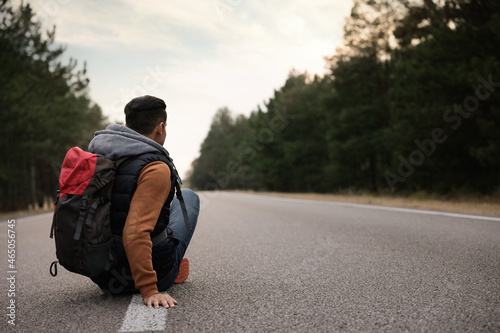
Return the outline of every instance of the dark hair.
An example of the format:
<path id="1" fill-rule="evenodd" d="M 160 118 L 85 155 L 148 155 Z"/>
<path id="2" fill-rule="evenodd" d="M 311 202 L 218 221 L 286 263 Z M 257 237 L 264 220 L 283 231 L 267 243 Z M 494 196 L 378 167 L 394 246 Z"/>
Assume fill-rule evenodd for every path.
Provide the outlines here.
<path id="1" fill-rule="evenodd" d="M 124 108 L 125 118 L 127 126 L 139 133 L 145 135 L 150 134 L 160 122 L 166 122 L 167 115 L 166 112 L 166 105 L 164 101 L 154 96 L 146 95 L 132 99 Z"/>

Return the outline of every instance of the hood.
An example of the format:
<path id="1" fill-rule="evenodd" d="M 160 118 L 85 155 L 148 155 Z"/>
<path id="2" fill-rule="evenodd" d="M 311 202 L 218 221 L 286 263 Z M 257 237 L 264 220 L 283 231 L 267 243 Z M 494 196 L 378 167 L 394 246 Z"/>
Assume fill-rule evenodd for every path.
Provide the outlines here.
<path id="1" fill-rule="evenodd" d="M 114 124 L 112 124 L 107 126 L 105 130 L 97 131 L 89 144 L 89 152 L 103 155 L 114 161 L 122 157 L 133 156 L 146 153 L 161 153 L 167 158 L 172 161 L 167 150 L 163 146 L 141 134 L 125 126 Z"/>

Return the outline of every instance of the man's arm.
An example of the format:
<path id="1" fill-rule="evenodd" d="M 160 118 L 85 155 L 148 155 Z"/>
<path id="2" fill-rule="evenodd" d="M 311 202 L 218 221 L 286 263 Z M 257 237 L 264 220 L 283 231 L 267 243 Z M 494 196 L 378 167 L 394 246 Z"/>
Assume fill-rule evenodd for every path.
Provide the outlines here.
<path id="1" fill-rule="evenodd" d="M 149 307 L 154 306 L 158 308 L 160 304 L 166 307 L 171 307 L 178 303 L 169 296 L 164 294 L 159 294 L 156 286 L 157 278 L 152 263 L 152 245 L 150 234 L 153 231 L 162 208 L 169 194 L 171 185 L 169 168 L 164 162 L 154 162 L 147 165 L 141 172 L 138 179 L 137 188 L 131 201 L 130 208 L 123 231 L 123 243 L 131 269 L 135 284 L 135 288 L 139 290 L 144 301 Z"/>

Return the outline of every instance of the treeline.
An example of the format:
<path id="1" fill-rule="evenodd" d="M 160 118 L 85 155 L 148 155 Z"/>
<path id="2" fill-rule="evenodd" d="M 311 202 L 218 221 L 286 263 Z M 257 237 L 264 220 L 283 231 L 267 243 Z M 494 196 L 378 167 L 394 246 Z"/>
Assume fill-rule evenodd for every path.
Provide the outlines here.
<path id="1" fill-rule="evenodd" d="M 57 179 L 62 161 L 68 148 L 75 145 L 86 148 L 96 129 L 102 128 L 105 119 L 99 106 L 91 102 L 87 94 L 89 80 L 86 78 L 85 65 L 79 69 L 76 61 L 72 59 L 66 64 L 62 63 L 61 58 L 65 49 L 55 43 L 55 27 L 45 32 L 29 4 L 22 4 L 14 9 L 10 1 L 0 1 L 0 119 L 1 129 L 0 152 L 0 211 L 9 211 L 39 207 L 54 198 L 57 187 Z"/>
<path id="2" fill-rule="evenodd" d="M 459 193 L 498 193 L 500 176 L 500 2 L 493 0 L 438 0 L 408 1 L 356 0 L 344 28 L 344 45 L 326 60 L 330 70 L 327 75 L 310 77 L 305 73 L 292 72 L 285 83 L 263 107 L 259 107 L 248 116 L 233 117 L 226 107 L 217 111 L 208 134 L 200 148 L 200 156 L 194 162 L 189 179 L 192 186 L 204 190 L 235 189 L 305 192 L 369 191 L 376 193 L 413 193 L 417 191 L 442 194 Z"/>

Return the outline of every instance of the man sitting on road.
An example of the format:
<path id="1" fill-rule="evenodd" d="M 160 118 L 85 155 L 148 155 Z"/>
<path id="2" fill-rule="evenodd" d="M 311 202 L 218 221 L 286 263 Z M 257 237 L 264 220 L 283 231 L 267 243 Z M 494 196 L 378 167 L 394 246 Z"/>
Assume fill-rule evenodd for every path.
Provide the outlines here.
<path id="1" fill-rule="evenodd" d="M 178 302 L 167 294 L 160 294 L 175 283 L 184 282 L 189 275 L 189 262 L 184 255 L 196 226 L 199 212 L 199 197 L 190 189 L 183 189 L 182 194 L 188 213 L 190 228 L 185 225 L 179 200 L 174 197 L 174 181 L 177 175 L 167 151 L 163 147 L 166 137 L 166 106 L 163 100 L 152 96 L 143 96 L 131 100 L 125 107 L 126 126 L 112 124 L 102 131 L 98 131 L 89 145 L 89 152 L 103 155 L 114 161 L 120 161 L 116 174 L 111 201 L 111 227 L 114 235 L 121 235 L 125 255 L 117 260 L 121 263 L 114 269 L 93 279 L 103 290 L 114 294 L 126 291 L 139 290 L 145 304 L 149 307 L 174 307 Z M 152 240 L 158 240 L 159 236 L 161 241 L 154 246 Z"/>

